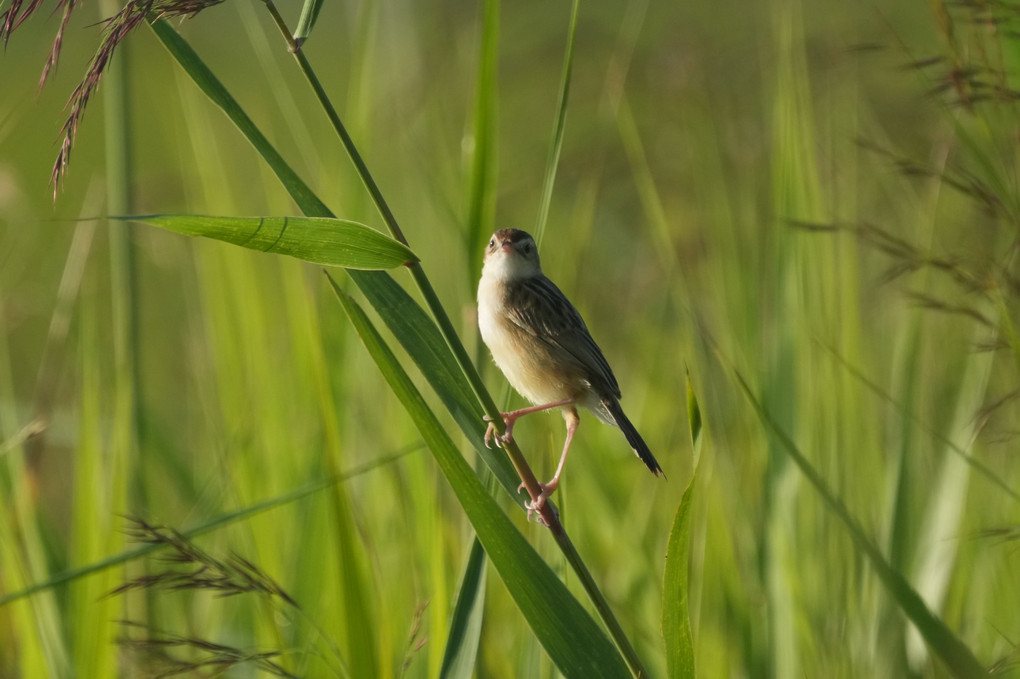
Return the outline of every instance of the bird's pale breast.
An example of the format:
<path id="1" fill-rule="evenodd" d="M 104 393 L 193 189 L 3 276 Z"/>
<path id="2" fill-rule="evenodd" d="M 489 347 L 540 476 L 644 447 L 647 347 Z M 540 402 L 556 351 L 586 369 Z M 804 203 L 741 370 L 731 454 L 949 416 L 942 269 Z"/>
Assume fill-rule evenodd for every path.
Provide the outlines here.
<path id="1" fill-rule="evenodd" d="M 511 384 L 520 394 L 533 403 L 537 404 L 581 397 L 591 386 L 578 370 L 572 369 L 573 363 L 555 355 L 554 350 L 547 344 L 511 321 L 503 312 L 500 302 L 500 295 L 488 295 L 481 289 L 479 296 L 479 326 L 482 337 L 498 366 Z"/>

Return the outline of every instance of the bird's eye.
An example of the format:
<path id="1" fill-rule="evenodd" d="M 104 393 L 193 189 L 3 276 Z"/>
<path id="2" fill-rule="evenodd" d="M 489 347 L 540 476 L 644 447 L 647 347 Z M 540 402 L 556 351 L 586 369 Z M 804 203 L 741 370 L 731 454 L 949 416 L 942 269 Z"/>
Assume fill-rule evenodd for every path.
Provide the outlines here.
<path id="1" fill-rule="evenodd" d="M 491 248 L 494 247 L 496 243 L 495 239 L 491 239 L 489 242 L 488 246 Z"/>
<path id="2" fill-rule="evenodd" d="M 522 245 L 521 249 L 524 254 L 529 254 L 531 251 L 532 247 L 530 243 L 526 243 Z"/>

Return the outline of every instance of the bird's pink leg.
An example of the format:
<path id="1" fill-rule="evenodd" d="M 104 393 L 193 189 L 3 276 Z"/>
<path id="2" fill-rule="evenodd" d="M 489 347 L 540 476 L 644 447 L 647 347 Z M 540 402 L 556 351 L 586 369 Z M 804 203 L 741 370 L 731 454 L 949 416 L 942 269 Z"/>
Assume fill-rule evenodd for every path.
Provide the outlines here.
<path id="1" fill-rule="evenodd" d="M 557 489 L 571 443 L 579 423 L 579 418 L 576 408 L 571 408 L 563 412 L 566 423 L 566 438 L 563 450 L 555 473 L 551 480 L 546 483 L 539 483 L 541 491 L 538 497 L 525 505 L 528 511 L 528 519 L 535 512 L 540 510 L 550 495 Z M 521 484 L 518 489 L 518 493 L 525 486 Z"/>
<path id="2" fill-rule="evenodd" d="M 529 407 L 510 412 L 500 413 L 503 419 L 506 427 L 505 432 L 502 436 L 495 436 L 495 442 L 497 447 L 501 447 L 501 443 L 509 441 L 512 437 L 512 431 L 516 420 L 526 415 L 557 407 L 560 407 L 573 404 L 575 399 L 562 399 L 564 400 Z M 494 437 L 495 431 L 495 427 L 490 417 L 486 415 L 483 419 L 489 423 L 485 435 L 484 440 L 486 447 L 489 447 L 490 442 Z"/>

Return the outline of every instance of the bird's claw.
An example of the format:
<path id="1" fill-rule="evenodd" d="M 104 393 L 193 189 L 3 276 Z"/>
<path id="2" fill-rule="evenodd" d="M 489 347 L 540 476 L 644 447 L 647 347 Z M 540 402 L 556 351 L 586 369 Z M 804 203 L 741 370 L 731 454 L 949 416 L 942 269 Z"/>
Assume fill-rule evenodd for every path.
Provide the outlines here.
<path id="1" fill-rule="evenodd" d="M 484 438 L 484 443 L 487 448 L 491 448 L 490 443 L 494 442 L 497 448 L 502 448 L 505 443 L 509 441 L 511 437 L 509 431 L 502 435 L 495 434 L 496 430 L 494 425 L 490 422 L 487 428 Z"/>
<path id="2" fill-rule="evenodd" d="M 495 427 L 490 420 L 484 436 L 484 444 L 487 449 L 491 449 L 491 443 L 494 436 L 495 431 Z M 500 440 L 501 436 L 495 436 L 497 449 L 500 446 Z"/>
<path id="3" fill-rule="evenodd" d="M 483 415 L 483 420 L 489 422 L 484 437 L 484 443 L 486 447 L 491 449 L 490 443 L 494 442 L 497 448 L 500 448 L 512 438 L 512 423 L 507 416 L 507 413 L 501 413 L 506 429 L 504 435 L 497 435 L 495 426 L 491 417 L 487 415 Z"/>
<path id="4" fill-rule="evenodd" d="M 530 523 L 533 514 L 538 514 L 538 522 L 544 525 L 549 525 L 540 513 L 547 501 L 547 499 L 556 488 L 556 484 L 548 484 L 538 483 L 541 490 L 537 498 L 525 502 L 524 506 L 527 511 L 527 519 Z M 525 483 L 521 483 L 518 487 L 518 493 L 526 489 Z"/>

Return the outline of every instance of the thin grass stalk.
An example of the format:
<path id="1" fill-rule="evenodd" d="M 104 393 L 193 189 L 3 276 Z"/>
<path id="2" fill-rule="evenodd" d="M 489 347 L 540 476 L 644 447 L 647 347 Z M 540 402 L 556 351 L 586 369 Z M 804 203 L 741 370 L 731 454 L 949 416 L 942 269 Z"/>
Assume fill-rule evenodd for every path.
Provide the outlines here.
<path id="1" fill-rule="evenodd" d="M 579 0 L 573 0 L 567 38 L 567 46 L 559 88 L 560 96 L 552 142 L 550 146 L 546 164 L 541 200 L 534 233 L 537 243 L 541 244 L 549 212 L 563 141 L 573 61 L 574 41 L 579 10 Z"/>
<path id="2" fill-rule="evenodd" d="M 271 0 L 264 0 L 297 62 L 329 119 L 391 234 L 396 240 L 409 245 L 397 221 L 307 58 L 292 37 L 282 17 Z M 579 554 L 567 535 L 552 504 L 547 502 L 540 512 L 541 516 L 596 608 L 635 676 L 649 676 L 636 652 Z M 417 286 L 486 413 L 493 421 L 499 434 L 504 434 L 505 428 L 499 410 L 474 366 L 420 263 L 407 265 Z M 536 500 L 541 492 L 539 483 L 515 441 L 511 439 L 504 447 L 531 497 Z"/>

